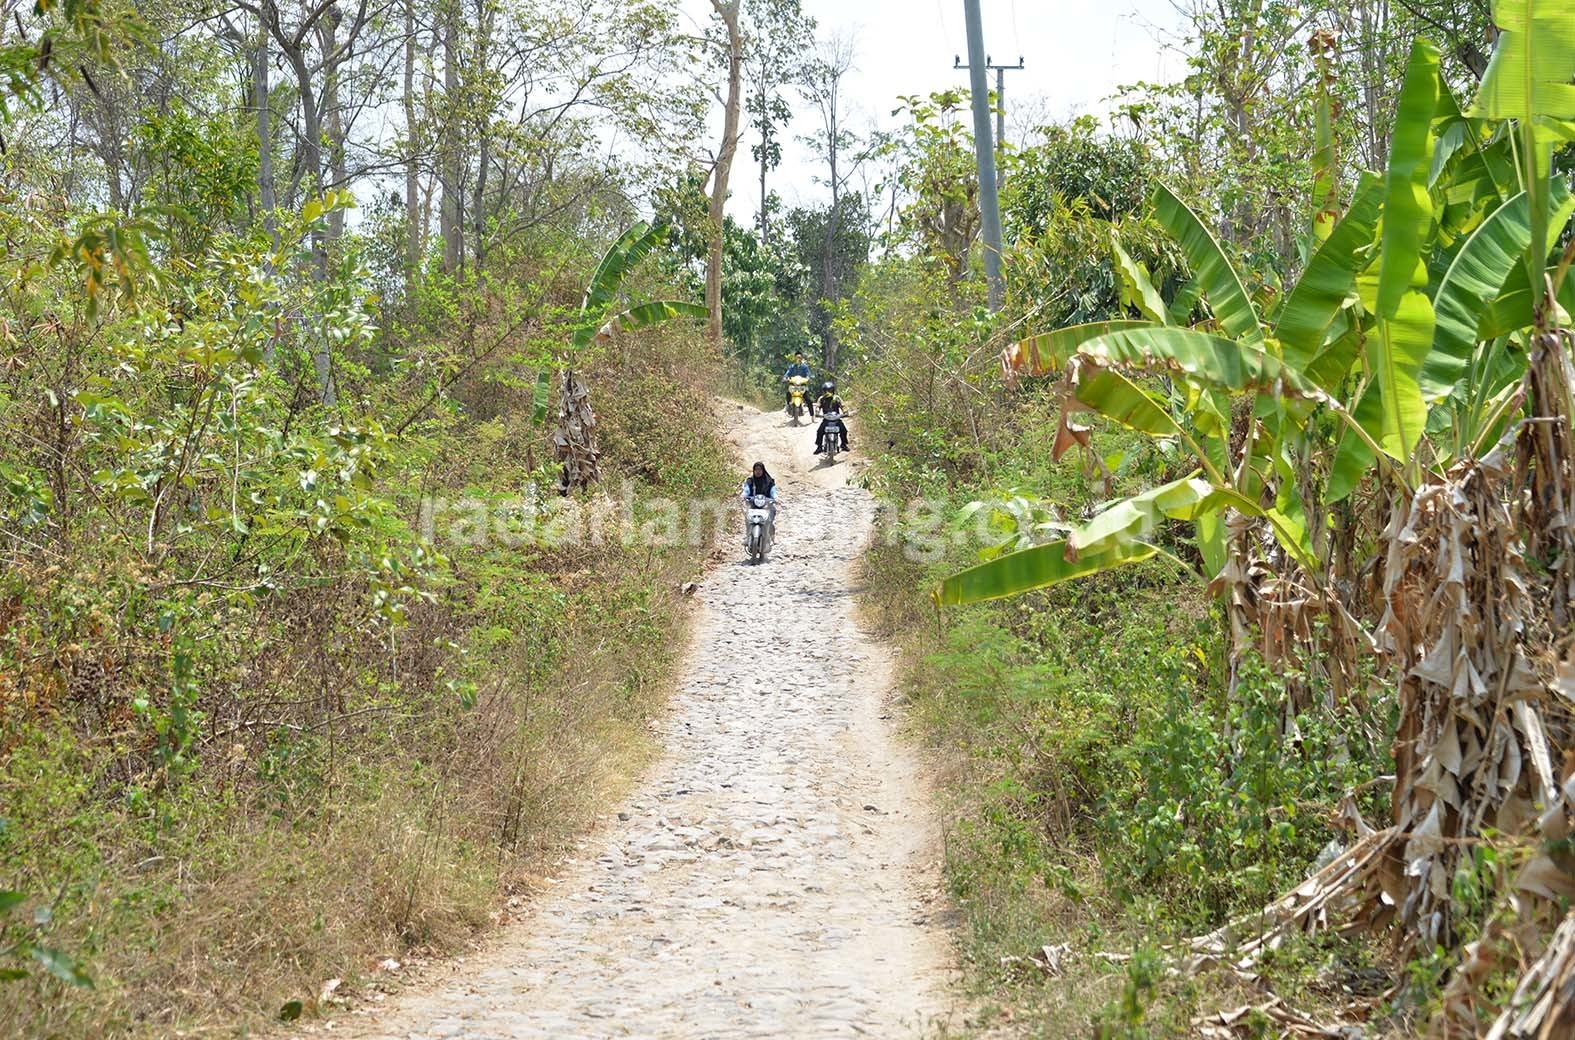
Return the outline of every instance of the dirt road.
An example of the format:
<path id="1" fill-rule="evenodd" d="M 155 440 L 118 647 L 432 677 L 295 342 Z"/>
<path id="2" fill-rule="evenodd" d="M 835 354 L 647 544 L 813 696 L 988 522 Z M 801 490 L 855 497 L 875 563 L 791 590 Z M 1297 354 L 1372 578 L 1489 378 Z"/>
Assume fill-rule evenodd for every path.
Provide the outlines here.
<path id="1" fill-rule="evenodd" d="M 846 484 L 851 465 L 815 466 L 812 427 L 788 428 L 781 413 L 765 414 L 727 404 L 720 413 L 742 460 L 763 459 L 778 478 L 784 505 L 773 557 L 759 568 L 744 564 L 741 537 L 701 584 L 691 645 L 665 727 L 664 756 L 616 816 L 529 915 L 431 991 L 406 993 L 370 1015 L 341 1018 L 331 1034 L 370 1038 L 677 1037 L 912 1037 L 932 1035 L 949 1011 L 953 956 L 939 914 L 936 825 L 912 761 L 892 737 L 889 708 L 891 663 L 885 650 L 856 628 L 853 615 L 853 568 L 868 535 L 872 508 L 868 494 Z"/>

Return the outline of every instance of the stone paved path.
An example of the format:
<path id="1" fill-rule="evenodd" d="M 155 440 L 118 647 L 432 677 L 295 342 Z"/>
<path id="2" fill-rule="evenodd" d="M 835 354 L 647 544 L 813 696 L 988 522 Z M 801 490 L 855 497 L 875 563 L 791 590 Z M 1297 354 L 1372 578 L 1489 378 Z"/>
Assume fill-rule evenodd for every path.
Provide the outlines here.
<path id="1" fill-rule="evenodd" d="M 811 428 L 786 429 L 783 416 L 724 406 L 731 439 L 745 460 L 764 459 L 779 479 L 784 503 L 775 553 L 758 569 L 743 563 L 741 545 L 702 582 L 689 656 L 666 725 L 664 757 L 582 858 L 528 916 L 433 991 L 407 993 L 371 1014 L 339 1020 L 332 1035 L 404 1040 L 551 1037 L 915 1037 L 935 1034 L 951 1006 L 952 956 L 946 932 L 938 921 L 937 832 L 912 762 L 889 733 L 890 660 L 853 622 L 853 567 L 868 535 L 871 507 L 867 493 L 846 485 L 849 465 L 813 467 Z"/>

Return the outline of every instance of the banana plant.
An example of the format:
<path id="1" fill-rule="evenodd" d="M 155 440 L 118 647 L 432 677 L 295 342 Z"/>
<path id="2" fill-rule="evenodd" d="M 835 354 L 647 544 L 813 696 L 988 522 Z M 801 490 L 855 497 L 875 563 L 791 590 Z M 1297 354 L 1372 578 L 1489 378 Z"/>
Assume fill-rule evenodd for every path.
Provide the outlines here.
<path id="1" fill-rule="evenodd" d="M 600 452 L 596 435 L 596 417 L 590 403 L 590 389 L 574 368 L 574 362 L 594 344 L 610 341 L 617 333 L 637 330 L 682 317 L 705 320 L 710 312 L 704 306 L 686 301 L 664 300 L 624 303 L 623 285 L 636 268 L 665 239 L 666 229 L 637 221 L 607 249 L 588 282 L 568 346 L 555 365 L 544 366 L 538 371 L 533 397 L 532 426 L 540 424 L 546 417 L 555 370 L 559 385 L 559 411 L 553 437 L 556 457 L 561 467 L 559 490 L 563 493 L 586 488 L 600 479 Z"/>
<path id="2" fill-rule="evenodd" d="M 1534 216 L 1537 199 L 1514 175 L 1512 142 L 1506 142 L 1502 109 L 1477 105 L 1463 116 L 1440 79 L 1438 48 L 1420 39 L 1412 50 L 1399 101 L 1392 153 L 1384 175 L 1363 174 L 1341 216 L 1314 235 L 1315 249 L 1277 312 L 1265 318 L 1207 225 L 1164 185 L 1154 191 L 1153 215 L 1179 243 L 1194 273 L 1187 310 L 1201 297 L 1210 315 L 1199 325 L 1185 328 L 1139 265 L 1112 246 L 1126 301 L 1144 318 L 1071 327 L 1023 339 L 1002 355 L 1008 376 L 1058 376 L 1062 408 L 1055 453 L 1090 444 L 1090 433 L 1072 418 L 1089 411 L 1134 431 L 1180 444 L 1197 460 L 1198 472 L 1180 483 L 1117 503 L 1082 530 L 972 568 L 942 583 L 934 597 L 944 605 L 1005 596 L 1151 557 L 1162 551 L 1152 536 L 1163 519 L 1190 521 L 1210 579 L 1226 570 L 1231 516 L 1266 525 L 1287 560 L 1317 586 L 1328 569 L 1308 534 L 1308 523 L 1376 472 L 1389 493 L 1406 498 L 1428 470 L 1494 442 L 1515 418 L 1526 352 L 1518 347 L 1535 321 L 1529 262 L 1523 277 L 1514 270 L 1530 254 L 1544 260 L 1575 205 L 1566 190 L 1545 184 L 1549 216 L 1539 232 Z M 1321 461 L 1322 487 L 1310 486 L 1304 471 Z M 1167 378 L 1176 391 L 1168 396 L 1156 392 L 1155 375 Z M 1332 200 L 1321 197 L 1318 210 L 1327 216 Z"/>
<path id="3" fill-rule="evenodd" d="M 1575 805 L 1559 791 L 1555 764 L 1569 749 L 1562 692 L 1529 662 L 1563 652 L 1557 641 L 1575 624 L 1575 335 L 1570 330 L 1572 245 L 1565 245 L 1575 201 L 1553 174 L 1553 150 L 1575 139 L 1575 9 L 1554 0 L 1496 0 L 1497 47 L 1474 104 L 1462 113 L 1439 77 L 1437 48 L 1418 40 L 1408 59 L 1386 171 L 1361 179 L 1344 214 L 1327 229 L 1277 313 L 1259 314 L 1216 243 L 1170 191 L 1156 192 L 1155 214 L 1183 246 L 1211 315 L 1201 327 L 1175 328 L 1175 308 L 1143 291 L 1140 269 L 1121 272 L 1142 322 L 1065 329 L 1016 344 L 1003 357 L 1010 372 L 1058 376 L 1063 411 L 1056 452 L 1091 444 L 1091 434 L 1068 418 L 1079 411 L 1185 446 L 1198 468 L 1184 478 L 1121 500 L 1057 540 L 984 562 L 941 583 L 936 602 L 954 605 L 1003 596 L 1156 557 L 1166 550 L 1155 534 L 1165 521 L 1191 521 L 1239 651 L 1243 603 L 1261 612 L 1266 656 L 1271 628 L 1298 641 L 1315 668 L 1364 629 L 1351 610 L 1365 608 L 1369 644 L 1398 700 L 1391 821 L 1339 875 L 1313 879 L 1269 909 L 1286 923 L 1309 920 L 1342 898 L 1353 923 L 1393 929 L 1404 954 L 1454 949 L 1462 939 L 1449 886 L 1491 828 L 1536 856 L 1513 881 L 1515 928 L 1566 915 L 1575 877 L 1553 848 L 1575 825 Z M 1302 593 L 1331 583 L 1305 527 L 1364 485 L 1388 513 L 1366 533 L 1375 546 L 1375 600 L 1354 603 Z M 1575 1001 L 1543 980 L 1570 976 L 1575 918 L 1530 966 L 1480 959 L 1455 976 L 1465 991 L 1479 986 L 1484 973 L 1513 965 L 1524 972 L 1491 1034 L 1553 1035 Z M 1211 524 L 1235 534 L 1250 526 L 1273 533 L 1284 559 L 1264 561 L 1261 539 L 1228 539 L 1222 563 Z M 1329 641 L 1301 614 L 1309 603 L 1342 635 Z M 1176 393 L 1155 394 L 1153 374 L 1168 376 Z M 1468 1032 L 1482 1022 L 1479 1004 L 1468 1003 Z M 1304 585 L 1287 598 L 1285 572 Z M 1286 677 L 1288 715 L 1296 678 Z"/>

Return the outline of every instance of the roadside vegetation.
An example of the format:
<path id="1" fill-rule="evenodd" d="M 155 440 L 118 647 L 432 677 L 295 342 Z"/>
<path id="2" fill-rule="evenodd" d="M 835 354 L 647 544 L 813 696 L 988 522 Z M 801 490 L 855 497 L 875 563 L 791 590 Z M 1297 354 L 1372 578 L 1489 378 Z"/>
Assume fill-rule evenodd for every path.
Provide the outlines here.
<path id="1" fill-rule="evenodd" d="M 8 12 L 0 44 L 0 826 L 0 1035 L 162 1038 L 325 1014 L 394 961 L 460 949 L 624 789 L 652 751 L 648 725 L 662 708 L 685 614 L 679 586 L 697 575 L 713 534 L 699 525 L 661 543 L 635 529 L 650 501 L 713 501 L 729 491 L 731 464 L 706 420 L 718 357 L 702 343 L 683 260 L 639 218 L 630 171 L 590 148 L 591 122 L 682 107 L 680 96 L 592 94 L 513 124 L 521 85 L 478 49 L 494 41 L 437 10 L 408 11 L 410 37 L 331 5 L 311 10 L 239 7 L 194 29 L 184 8 L 79 3 Z M 602 5 L 589 13 L 610 36 L 597 41 L 560 21 L 509 30 L 562 51 L 553 94 L 581 82 L 595 56 L 638 40 L 626 76 L 662 54 L 667 23 L 654 6 Z M 352 126 L 353 113 L 378 100 L 374 63 L 402 54 L 419 69 L 440 40 L 461 83 L 445 97 L 406 83 L 410 137 L 394 149 Z M 281 54 L 305 53 L 300 82 L 268 84 Z M 386 168 L 408 174 L 408 210 L 372 178 Z"/>
<path id="2" fill-rule="evenodd" d="M 867 440 L 886 448 L 871 481 L 907 519 L 870 554 L 871 615 L 907 648 L 910 719 L 933 752 L 948 811 L 947 874 L 967 927 L 965 949 L 1000 1028 L 1037 1036 L 1304 1035 L 1297 1031 L 1351 1026 L 1366 1035 L 1560 1035 L 1575 1014 L 1557 983 L 1570 963 L 1568 556 L 1571 265 L 1568 82 L 1575 77 L 1575 19 L 1551 6 L 1508 1 L 1494 5 L 1495 47 L 1476 49 L 1487 14 L 1416 4 L 1385 19 L 1373 6 L 1222 5 L 1196 14 L 1185 88 L 1135 87 L 1124 96 L 1126 126 L 1050 126 L 1006 159 L 1007 309 L 983 312 L 976 253 L 944 235 L 947 202 L 972 193 L 961 99 L 939 95 L 917 106 L 906 169 L 908 247 L 867 264 L 840 321 Z"/>

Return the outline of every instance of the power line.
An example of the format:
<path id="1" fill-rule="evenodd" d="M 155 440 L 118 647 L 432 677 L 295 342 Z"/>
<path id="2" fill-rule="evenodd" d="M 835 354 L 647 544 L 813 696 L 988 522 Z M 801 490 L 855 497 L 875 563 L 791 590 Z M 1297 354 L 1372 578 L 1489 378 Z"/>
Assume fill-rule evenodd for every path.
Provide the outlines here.
<path id="1" fill-rule="evenodd" d="M 1005 149 L 1005 119 L 1006 109 L 1004 72 L 1026 69 L 1024 59 L 1020 54 L 1018 63 L 1014 65 L 993 64 L 989 55 L 985 56 L 985 70 L 996 72 L 996 150 Z M 969 68 L 959 56 L 954 56 L 954 69 Z M 997 182 L 999 187 L 1002 181 L 1002 174 L 997 170 Z"/>

